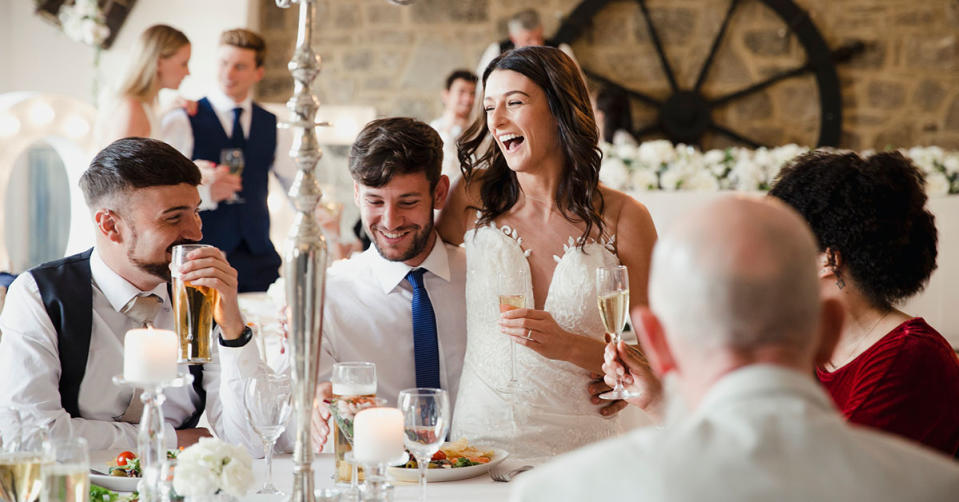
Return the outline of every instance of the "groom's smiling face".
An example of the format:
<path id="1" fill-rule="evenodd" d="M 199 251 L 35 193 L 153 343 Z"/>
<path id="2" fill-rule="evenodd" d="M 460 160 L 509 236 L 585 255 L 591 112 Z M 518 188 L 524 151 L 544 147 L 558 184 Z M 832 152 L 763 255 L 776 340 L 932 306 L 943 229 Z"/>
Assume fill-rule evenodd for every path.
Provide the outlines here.
<path id="1" fill-rule="evenodd" d="M 430 183 L 423 172 L 395 175 L 385 185 L 378 187 L 371 187 L 354 182 L 354 196 L 361 213 L 361 217 L 365 230 L 381 255 L 391 261 L 401 261 L 411 266 L 416 266 L 423 262 L 432 250 L 436 235 L 433 231 L 433 209 L 442 207 L 448 187 L 448 181 L 444 176 L 433 190 L 430 189 Z"/>

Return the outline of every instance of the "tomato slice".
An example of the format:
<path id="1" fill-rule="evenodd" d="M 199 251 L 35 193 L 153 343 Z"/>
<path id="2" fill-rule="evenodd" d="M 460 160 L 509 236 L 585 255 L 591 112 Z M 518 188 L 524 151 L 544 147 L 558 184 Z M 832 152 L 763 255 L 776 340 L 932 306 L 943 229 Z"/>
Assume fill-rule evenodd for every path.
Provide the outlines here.
<path id="1" fill-rule="evenodd" d="M 132 452 L 128 451 L 124 451 L 119 454 L 116 458 L 116 464 L 121 467 L 126 466 L 128 461 L 137 458 L 136 454 Z"/>
<path id="2" fill-rule="evenodd" d="M 434 453 L 431 459 L 433 461 L 446 459 L 447 455 L 441 450 L 439 450 L 435 453 Z"/>

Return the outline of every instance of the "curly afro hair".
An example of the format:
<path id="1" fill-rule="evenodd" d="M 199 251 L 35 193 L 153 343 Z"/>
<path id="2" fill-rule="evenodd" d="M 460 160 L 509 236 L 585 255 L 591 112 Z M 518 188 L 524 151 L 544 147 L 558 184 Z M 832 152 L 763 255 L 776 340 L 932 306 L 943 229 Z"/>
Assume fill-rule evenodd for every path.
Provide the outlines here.
<path id="1" fill-rule="evenodd" d="M 836 273 L 851 278 L 874 307 L 884 310 L 922 290 L 936 266 L 937 250 L 937 231 L 934 217 L 926 208 L 925 179 L 911 161 L 897 152 L 880 153 L 864 158 L 856 154 L 814 151 L 801 156 L 783 169 L 770 193 L 795 208 L 807 221 L 816 236 L 821 252 L 830 249 L 841 253 L 842 266 Z"/>

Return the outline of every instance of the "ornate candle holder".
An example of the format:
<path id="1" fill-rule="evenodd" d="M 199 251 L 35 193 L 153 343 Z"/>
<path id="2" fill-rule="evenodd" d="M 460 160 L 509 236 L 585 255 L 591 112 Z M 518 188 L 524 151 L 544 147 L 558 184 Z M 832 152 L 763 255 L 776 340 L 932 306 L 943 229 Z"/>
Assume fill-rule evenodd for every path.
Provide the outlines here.
<path id="1" fill-rule="evenodd" d="M 191 384 L 193 380 L 193 375 L 187 373 L 171 380 L 156 382 L 133 382 L 126 380 L 120 376 L 113 377 L 113 382 L 117 385 L 134 387 L 143 389 L 140 397 L 143 407 L 139 428 L 137 444 L 142 472 L 142 476 L 138 486 L 139 498 L 140 502 L 159 502 L 163 499 L 159 484 L 162 478 L 162 470 L 166 457 L 166 449 L 164 445 L 164 418 L 162 410 L 162 405 L 165 400 L 164 389 L 180 387 Z"/>
<path id="2" fill-rule="evenodd" d="M 357 461 L 353 456 L 352 451 L 345 454 L 345 460 L 350 463 L 362 466 L 365 473 L 365 479 L 359 499 L 363 502 L 393 502 L 394 498 L 394 487 L 389 481 L 387 473 L 387 467 L 405 464 L 409 459 L 409 455 L 404 452 L 398 457 L 388 461 L 382 462 L 371 462 Z"/>

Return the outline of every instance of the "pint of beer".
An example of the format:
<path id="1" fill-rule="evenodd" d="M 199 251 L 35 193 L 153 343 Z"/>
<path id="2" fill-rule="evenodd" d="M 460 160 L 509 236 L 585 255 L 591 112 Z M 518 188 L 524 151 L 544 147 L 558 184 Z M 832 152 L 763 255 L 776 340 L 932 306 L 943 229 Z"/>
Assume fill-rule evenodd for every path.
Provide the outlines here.
<path id="1" fill-rule="evenodd" d="M 188 261 L 186 256 L 193 250 L 208 246 L 200 244 L 186 244 L 175 246 L 172 251 L 172 301 L 180 350 L 178 363 L 203 364 L 211 361 L 213 313 L 218 299 L 218 292 L 211 287 L 195 286 L 183 280 L 179 272 L 180 266 Z"/>

